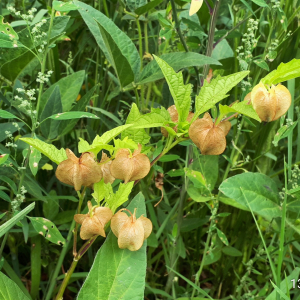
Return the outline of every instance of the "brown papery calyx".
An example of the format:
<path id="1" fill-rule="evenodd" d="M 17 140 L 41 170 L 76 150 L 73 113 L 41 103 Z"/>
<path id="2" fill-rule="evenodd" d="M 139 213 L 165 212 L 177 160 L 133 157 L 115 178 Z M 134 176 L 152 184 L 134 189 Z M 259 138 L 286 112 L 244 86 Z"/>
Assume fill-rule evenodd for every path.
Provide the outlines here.
<path id="1" fill-rule="evenodd" d="M 223 121 L 216 125 L 214 124 L 212 119 L 209 113 L 205 113 L 204 117 L 193 122 L 189 129 L 189 135 L 191 139 L 196 145 L 200 150 L 202 155 L 218 155 L 224 152 L 226 147 L 226 137 L 231 127 L 231 123 L 228 121 Z"/>
<path id="2" fill-rule="evenodd" d="M 141 216 L 136 220 L 136 207 L 133 214 L 127 209 L 122 209 L 113 216 L 111 220 L 111 229 L 118 239 L 118 244 L 119 248 L 124 249 L 128 249 L 131 251 L 137 251 L 142 247 L 144 240 L 148 238 L 152 231 L 152 223 L 147 217 Z M 130 213 L 130 216 L 123 212 L 125 210 Z"/>
<path id="3" fill-rule="evenodd" d="M 265 122 L 269 122 L 274 121 L 278 119 L 287 112 L 291 104 L 291 95 L 288 89 L 284 86 L 280 84 L 276 86 L 272 85 L 271 89 L 268 91 L 262 82 L 254 87 L 251 93 L 251 102 L 260 119 Z"/>
<path id="4" fill-rule="evenodd" d="M 100 167 L 103 174 L 104 183 L 107 184 L 107 183 L 111 183 L 112 184 L 114 182 L 115 178 L 111 173 L 110 171 L 110 167 L 112 163 L 112 159 L 111 161 L 108 156 L 103 152 L 102 153 L 102 157 L 100 163 Z"/>
<path id="5" fill-rule="evenodd" d="M 124 180 L 125 185 L 128 181 L 133 181 L 141 179 L 145 177 L 149 173 L 150 169 L 150 161 L 147 155 L 141 153 L 142 146 L 139 143 L 138 149 L 134 151 L 132 155 L 129 149 L 122 149 L 118 150 L 115 158 L 111 164 L 110 169 L 112 176 L 118 179 Z"/>
<path id="6" fill-rule="evenodd" d="M 169 113 L 171 117 L 171 121 L 174 123 L 178 123 L 179 117 L 178 112 L 175 105 L 171 105 L 167 110 Z M 166 137 L 168 137 L 168 131 L 163 127 L 162 126 L 161 131 L 162 135 Z M 189 112 L 189 114 L 187 118 L 187 120 L 189 123 L 192 119 L 195 113 Z M 178 128 L 178 126 L 177 124 L 174 128 L 173 126 L 174 131 L 177 132 Z"/>
<path id="7" fill-rule="evenodd" d="M 100 167 L 95 160 L 95 155 L 91 152 L 84 152 L 78 159 L 75 155 L 70 149 L 66 149 L 66 154 L 68 158 L 60 163 L 57 168 L 55 175 L 60 181 L 66 184 L 74 186 L 75 190 L 78 191 L 80 190 L 82 185 L 85 186 L 90 186 L 95 183 L 100 181 L 103 175 Z"/>

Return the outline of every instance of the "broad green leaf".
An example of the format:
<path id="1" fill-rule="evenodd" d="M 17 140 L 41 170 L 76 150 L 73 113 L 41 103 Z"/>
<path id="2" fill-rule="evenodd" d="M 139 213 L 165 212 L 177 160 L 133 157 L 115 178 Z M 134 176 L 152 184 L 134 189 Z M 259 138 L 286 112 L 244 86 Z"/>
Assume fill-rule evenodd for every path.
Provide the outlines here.
<path id="1" fill-rule="evenodd" d="M 158 160 L 161 162 L 168 162 L 180 159 L 180 156 L 178 155 L 168 154 L 163 156 Z"/>
<path id="2" fill-rule="evenodd" d="M 268 4 L 263 0 L 250 0 L 259 6 L 264 7 L 268 7 Z"/>
<path id="3" fill-rule="evenodd" d="M 93 198 L 95 199 L 98 204 L 103 200 L 107 193 L 106 192 L 106 184 L 104 183 L 104 179 L 102 179 L 102 180 L 98 182 L 93 184 L 94 193 L 92 193 Z"/>
<path id="4" fill-rule="evenodd" d="M 177 109 L 179 117 L 179 122 L 183 122 L 187 119 L 189 112 L 191 101 L 191 97 L 192 85 L 190 84 L 185 85 L 183 81 L 183 77 L 182 72 L 177 73 L 164 61 L 158 57 L 154 55 L 156 61 L 161 69 L 168 84 L 170 92 L 174 100 L 175 105 Z"/>
<path id="5" fill-rule="evenodd" d="M 279 205 L 279 196 L 276 183 L 270 178 L 264 174 L 248 172 L 228 178 L 220 185 L 219 190 L 228 197 L 235 200 L 235 201 L 249 209 L 249 205 L 252 211 L 257 214 L 260 215 L 268 220 L 281 216 L 281 209 Z M 245 195 L 245 198 L 241 190 L 241 187 Z M 247 200 L 249 204 L 248 207 Z M 245 199 L 246 196 L 247 202 Z"/>
<path id="6" fill-rule="evenodd" d="M 192 170 L 188 168 L 186 168 L 184 169 L 187 177 L 193 182 L 194 186 L 200 188 L 204 187 L 207 188 L 207 184 L 206 181 L 204 177 L 200 172 Z"/>
<path id="7" fill-rule="evenodd" d="M 76 106 L 75 104 L 70 111 L 71 112 L 85 111 L 86 109 L 86 107 L 93 95 L 97 87 L 97 85 L 96 85 L 88 91 L 80 100 L 76 102 Z M 73 119 L 71 120 L 62 120 L 60 123 L 60 125 L 58 131 L 59 135 L 62 136 L 69 132 L 69 131 L 73 130 L 75 126 L 78 121 L 78 119 Z"/>
<path id="8" fill-rule="evenodd" d="M 122 299 L 139 300 L 143 299 L 145 286 L 146 264 L 146 246 L 147 242 L 145 241 L 141 249 L 137 251 L 130 251 L 127 249 L 119 249 L 116 236 L 111 232 L 110 232 L 104 243 L 98 252 L 96 256 L 92 267 L 78 295 L 77 300 L 100 300 L 118 300 Z M 131 202 L 127 208 L 133 212 L 136 207 L 137 209 L 137 217 L 142 215 L 146 216 L 145 201 L 143 196 L 140 192 Z"/>
<path id="9" fill-rule="evenodd" d="M 218 61 L 219 60 L 225 59 L 230 57 L 234 57 L 234 53 L 232 49 L 226 39 L 224 39 L 214 47 L 212 54 L 212 58 Z"/>
<path id="10" fill-rule="evenodd" d="M 45 138 L 49 139 L 53 139 L 57 137 L 58 133 L 59 122 L 54 121 L 48 118 L 54 114 L 61 113 L 62 113 L 63 109 L 61 99 L 59 86 L 56 86 L 52 92 L 40 116 L 40 128 Z"/>
<path id="11" fill-rule="evenodd" d="M 173 53 L 169 53 L 161 55 L 160 58 L 166 62 L 171 67 L 177 72 L 181 69 L 195 66 L 199 67 L 203 66 L 207 64 L 214 65 L 222 65 L 217 60 L 194 52 L 187 52 L 189 53 L 181 52 L 175 52 Z M 148 63 L 142 71 L 139 78 L 139 84 L 143 84 L 159 80 L 164 78 L 163 72 L 161 70 L 155 59 Z"/>
<path id="12" fill-rule="evenodd" d="M 26 66 L 28 66 L 36 57 L 27 49 L 23 47 L 19 47 L 17 48 L 13 48 L 8 51 L 0 48 L 0 61 L 1 75 L 8 79 L 8 80 L 13 81 L 19 76 Z M 66 27 L 70 17 L 66 16 L 58 16 L 54 18 L 51 32 L 50 41 L 52 42 L 56 40 L 58 36 L 62 34 Z M 19 37 L 19 42 L 28 48 L 32 50 L 36 47 L 38 48 L 42 43 L 46 39 L 39 39 L 38 42 L 33 45 L 31 40 L 29 36 L 28 28 L 26 27 L 18 33 Z M 50 18 L 48 18 L 46 23 L 41 26 L 41 32 L 48 32 L 50 22 Z M 32 28 L 36 25 L 32 24 L 30 31 L 32 31 Z"/>
<path id="13" fill-rule="evenodd" d="M 106 17 L 103 13 L 82 2 L 78 1 L 72 1 L 76 5 L 80 7 L 78 10 L 91 32 L 95 38 L 97 43 L 100 47 L 103 52 L 111 65 L 113 65 L 109 51 L 106 46 L 99 28 L 98 23 L 104 28 L 107 33 L 111 38 L 119 49 L 121 49 L 123 55 L 129 63 L 130 67 L 129 74 L 132 70 L 135 76 L 135 78 L 140 70 L 140 59 L 139 54 L 134 44 L 128 36 L 120 29 L 115 25 L 114 21 Z"/>
<path id="14" fill-rule="evenodd" d="M 20 119 L 14 115 L 13 114 L 8 112 L 4 110 L 0 110 L 0 117 L 6 119 L 15 119 L 13 118 Z"/>
<path id="15" fill-rule="evenodd" d="M 0 287 L 1 285 L 0 292 L 0 299 L 3 300 L 29 300 L 29 299 L 17 285 L 17 284 L 8 277 L 6 276 L 1 272 L 0 273 Z"/>
<path id="16" fill-rule="evenodd" d="M 220 230 L 217 228 L 217 232 L 218 236 L 223 243 L 227 246 L 229 245 L 226 235 Z"/>
<path id="17" fill-rule="evenodd" d="M 9 154 L 3 154 L 1 155 L 0 156 L 0 165 L 4 164 L 7 160 L 9 158 Z"/>
<path id="18" fill-rule="evenodd" d="M 44 218 L 38 217 L 28 217 L 31 221 L 32 224 L 34 228 L 38 233 L 42 235 L 48 240 L 55 244 L 61 245 L 65 244 L 65 240 L 55 225 L 50 221 Z"/>
<path id="19" fill-rule="evenodd" d="M 48 144 L 40 140 L 31 138 L 20 138 L 20 140 L 30 145 L 36 149 L 49 158 L 49 159 L 57 164 L 67 159 L 67 156 L 64 148 L 61 148 L 59 151 L 54 145 Z"/>
<path id="20" fill-rule="evenodd" d="M 184 173 L 184 170 L 180 169 L 173 169 L 169 171 L 167 173 L 165 173 L 171 177 L 175 177 L 182 176 L 186 173 Z"/>
<path id="21" fill-rule="evenodd" d="M 123 50 L 120 48 L 118 46 L 110 35 L 98 21 L 96 20 L 98 24 L 101 35 L 107 50 L 109 56 L 108 60 L 111 62 L 116 74 L 119 81 L 119 85 L 122 87 L 126 86 L 134 81 L 134 74 L 128 61 L 124 55 L 122 54 Z"/>
<path id="22" fill-rule="evenodd" d="M 161 2 L 162 4 L 163 0 L 151 0 L 153 1 L 148 1 L 150 2 L 146 4 L 137 8 L 136 10 L 135 8 L 135 12 L 137 15 L 141 15 L 149 11 L 160 4 Z"/>
<path id="23" fill-rule="evenodd" d="M 252 61 L 261 68 L 266 70 L 269 71 L 269 67 L 267 63 L 262 59 L 259 59 Z"/>
<path id="24" fill-rule="evenodd" d="M 66 2 L 58 1 L 53 1 L 52 5 L 53 9 L 54 9 L 61 12 L 66 12 L 74 10 L 77 10 L 78 8 L 79 7 L 75 5 L 71 2 L 73 1 Z"/>
<path id="25" fill-rule="evenodd" d="M 15 40 L 18 40 L 19 38 L 18 34 L 14 31 L 13 27 L 8 22 L 4 22 L 4 17 L 0 15 L 0 34 L 1 32 L 3 36 L 7 36 Z"/>
<path id="26" fill-rule="evenodd" d="M 280 127 L 278 131 L 275 135 L 272 143 L 273 143 L 276 148 L 278 146 L 278 142 L 283 139 L 289 136 L 290 134 L 294 129 L 297 125 L 298 123 L 298 121 L 297 121 L 292 124 L 294 125 L 288 126 L 289 125 L 284 125 L 281 127 Z"/>
<path id="27" fill-rule="evenodd" d="M 287 63 L 281 63 L 276 70 L 273 71 L 261 80 L 264 84 L 269 85 L 274 85 L 291 79 L 296 78 L 300 76 L 300 59 L 294 59 Z"/>
<path id="28" fill-rule="evenodd" d="M 24 125 L 24 123 L 20 122 L 15 122 L 19 125 L 16 127 L 11 123 L 13 122 L 8 122 L 10 123 L 1 123 L 0 126 L 0 142 L 1 142 L 7 138 L 5 131 L 11 131 L 9 132 L 14 133 L 19 130 L 17 127 L 22 128 Z"/>
<path id="29" fill-rule="evenodd" d="M 141 128 L 137 129 L 132 127 L 123 131 L 121 135 L 122 139 L 123 139 L 127 136 L 129 137 L 137 143 L 144 145 L 148 143 L 150 139 L 150 137 L 145 131 L 145 129 Z M 136 104 L 134 103 L 133 103 L 129 114 L 126 120 L 126 124 L 133 124 L 139 119 L 141 115 Z"/>
<path id="30" fill-rule="evenodd" d="M 61 79 L 54 84 L 50 87 L 42 94 L 39 113 L 40 114 L 43 110 L 54 89 L 58 86 L 60 91 L 61 101 L 63 109 L 63 112 L 68 112 L 71 108 L 73 103 L 75 102 L 81 88 L 84 79 L 85 73 L 84 69 L 83 71 L 79 71 Z"/>
<path id="31" fill-rule="evenodd" d="M 128 139 L 128 137 L 126 137 L 122 140 L 118 139 L 114 139 L 115 150 L 114 148 L 115 154 L 117 150 L 123 148 L 134 149 L 138 149 L 138 144 L 131 139 Z"/>
<path id="32" fill-rule="evenodd" d="M 34 150 L 29 150 L 31 151 L 29 159 L 29 166 L 31 171 L 34 176 L 37 174 L 39 161 L 41 160 L 41 152 L 36 149 L 32 149 Z"/>
<path id="33" fill-rule="evenodd" d="M 2 225 L 0 227 L 0 238 L 7 232 L 26 215 L 35 207 L 35 202 L 33 202 L 21 211 L 6 222 Z M 1 292 L 1 288 L 0 290 Z"/>
<path id="34" fill-rule="evenodd" d="M 196 96 L 195 107 L 195 113 L 194 117 L 192 121 L 193 121 L 201 114 L 205 112 L 211 108 L 217 103 L 228 96 L 227 92 L 231 90 L 235 86 L 245 77 L 249 74 L 249 71 L 244 71 L 236 73 L 223 77 L 219 76 L 213 80 L 209 83 L 204 79 L 204 84 L 198 96 Z"/>
<path id="35" fill-rule="evenodd" d="M 71 120 L 73 119 L 84 118 L 99 119 L 99 117 L 94 114 L 85 112 L 75 111 L 71 111 L 73 112 L 58 113 L 50 116 L 49 119 L 60 120 Z"/>
<path id="36" fill-rule="evenodd" d="M 140 7 L 145 6 L 147 4 L 147 0 L 125 0 L 126 3 L 130 11 L 134 12 L 134 11 Z"/>
<path id="37" fill-rule="evenodd" d="M 21 43 L 16 40 L 13 39 L 7 35 L 3 34 L 0 34 L 0 48 L 10 48 L 25 47 Z M 1 21 L 1 16 L 0 18 L 0 23 Z"/>

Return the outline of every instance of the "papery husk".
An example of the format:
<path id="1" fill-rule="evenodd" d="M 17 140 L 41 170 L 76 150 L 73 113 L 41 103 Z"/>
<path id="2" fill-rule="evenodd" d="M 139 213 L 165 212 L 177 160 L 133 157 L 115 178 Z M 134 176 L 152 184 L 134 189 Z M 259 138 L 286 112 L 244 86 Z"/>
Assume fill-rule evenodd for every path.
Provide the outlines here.
<path id="1" fill-rule="evenodd" d="M 70 149 L 66 149 L 67 159 L 61 162 L 58 166 L 55 174 L 58 180 L 66 184 L 74 186 L 75 190 L 78 191 L 80 190 L 82 185 L 85 186 L 90 186 L 94 183 L 99 182 L 102 178 L 102 171 L 95 160 L 95 155 L 90 152 L 86 152 L 81 155 L 78 159 Z"/>
<path id="2" fill-rule="evenodd" d="M 111 222 L 111 226 L 110 224 L 111 229 L 116 236 L 117 238 L 119 235 L 120 229 L 121 229 L 124 224 L 125 224 L 128 219 L 128 215 L 125 213 L 121 211 L 119 211 L 112 217 Z"/>
<path id="3" fill-rule="evenodd" d="M 106 154 L 107 153 L 102 152 L 102 157 L 100 163 L 100 167 L 103 174 L 104 183 L 106 184 L 109 183 L 113 183 L 115 179 L 115 177 L 113 177 L 110 171 L 110 167 L 112 162 L 112 160 L 110 160 Z"/>
<path id="4" fill-rule="evenodd" d="M 178 123 L 179 117 L 178 112 L 175 105 L 171 105 L 167 110 L 169 112 L 171 119 L 171 121 L 174 123 Z M 163 136 L 168 137 L 168 131 L 163 127 L 161 127 L 161 132 Z M 187 120 L 189 123 L 192 119 L 195 113 L 189 112 L 187 119 Z M 177 124 L 174 128 L 173 126 L 173 128 L 176 133 L 178 129 L 178 126 Z"/>
<path id="5" fill-rule="evenodd" d="M 291 104 L 291 94 L 287 88 L 280 84 L 271 87 L 270 91 L 267 90 L 263 83 L 260 83 L 254 87 L 251 93 L 251 102 L 260 119 L 265 122 L 270 122 L 276 120 L 286 113 L 289 108 Z"/>
<path id="6" fill-rule="evenodd" d="M 96 235 L 100 235 L 104 237 L 106 237 L 104 226 L 110 221 L 113 215 L 112 211 L 107 207 L 96 207 L 91 213 L 92 206 L 90 200 L 88 203 L 89 209 L 89 213 L 87 214 L 76 214 L 74 217 L 75 222 L 82 224 L 80 231 L 80 235 L 81 239 L 85 240 L 89 239 L 93 236 Z"/>
<path id="7" fill-rule="evenodd" d="M 150 161 L 147 155 L 141 153 L 141 146 L 139 143 L 139 148 L 133 152 L 132 157 L 130 154 L 130 150 L 126 149 L 121 149 L 117 152 L 116 157 L 113 161 L 110 167 L 110 171 L 113 176 L 118 179 L 124 180 L 125 185 L 128 181 L 133 181 L 144 178 L 148 174 L 150 170 Z"/>
<path id="8" fill-rule="evenodd" d="M 209 113 L 205 113 L 204 117 L 193 122 L 189 129 L 189 135 L 191 139 L 200 150 L 202 155 L 218 155 L 224 152 L 226 147 L 226 137 L 231 127 L 231 123 L 228 121 L 221 122 L 215 126 Z"/>

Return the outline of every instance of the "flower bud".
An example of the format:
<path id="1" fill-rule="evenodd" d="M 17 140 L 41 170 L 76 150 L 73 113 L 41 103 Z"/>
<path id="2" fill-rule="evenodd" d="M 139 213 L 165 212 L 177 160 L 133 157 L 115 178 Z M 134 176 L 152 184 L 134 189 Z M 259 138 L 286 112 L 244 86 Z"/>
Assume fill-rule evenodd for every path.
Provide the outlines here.
<path id="1" fill-rule="evenodd" d="M 204 117 L 193 122 L 189 129 L 189 135 L 191 139 L 201 151 L 201 154 L 206 155 L 218 155 L 224 152 L 226 147 L 226 136 L 231 128 L 231 124 L 229 121 L 225 121 L 221 122 L 217 125 L 214 124 L 211 117 L 209 113 L 205 113 Z"/>
<path id="2" fill-rule="evenodd" d="M 272 85 L 271 89 L 268 91 L 262 82 L 254 87 L 251 93 L 251 100 L 253 107 L 257 113 L 260 119 L 265 122 L 269 122 L 274 121 L 278 119 L 287 112 L 291 104 L 291 95 L 288 89 L 284 86 L 280 84 L 276 86 Z"/>
<path id="3" fill-rule="evenodd" d="M 152 222 L 147 218 L 142 216 L 136 219 L 136 207 L 133 214 L 126 209 L 122 209 L 112 217 L 111 222 L 111 229 L 118 239 L 118 244 L 119 248 L 124 249 L 128 249 L 131 251 L 137 251 L 142 247 L 144 240 L 148 238 L 152 231 Z M 121 211 L 126 210 L 132 215 L 130 217 L 125 213 Z"/>
<path id="4" fill-rule="evenodd" d="M 172 105 L 167 109 L 171 117 L 171 121 L 174 123 L 178 123 L 179 117 L 177 110 L 175 105 Z M 161 131 L 162 135 L 166 137 L 168 137 L 168 131 L 164 128 L 162 126 Z M 187 120 L 189 123 L 192 119 L 195 113 L 189 112 L 189 114 L 187 118 Z M 173 126 L 174 131 L 177 132 L 178 128 L 178 126 L 177 124 L 174 128 Z"/>
<path id="5" fill-rule="evenodd" d="M 121 149 L 117 151 L 116 157 L 111 164 L 110 169 L 112 176 L 118 179 L 124 180 L 125 184 L 130 181 L 134 181 L 145 177 L 149 173 L 150 169 L 150 161 L 147 155 L 141 153 L 141 147 L 140 143 L 138 149 L 134 151 L 132 155 L 129 149 Z"/>
<path id="6" fill-rule="evenodd" d="M 76 214 L 74 217 L 75 222 L 76 222 L 82 225 L 81 227 L 80 234 L 81 239 L 85 240 L 89 239 L 95 235 L 100 235 L 104 237 L 106 237 L 104 227 L 111 219 L 113 215 L 112 211 L 107 207 L 97 207 L 93 209 L 91 202 L 89 200 L 88 205 L 89 209 L 89 213 L 87 214 Z"/>
<path id="7" fill-rule="evenodd" d="M 109 183 L 113 183 L 115 179 L 112 175 L 110 171 L 110 167 L 112 162 L 104 152 L 102 152 L 102 157 L 100 163 L 100 167 L 103 174 L 104 182 L 105 184 Z"/>
<path id="8" fill-rule="evenodd" d="M 60 163 L 57 168 L 55 175 L 60 181 L 66 184 L 74 186 L 75 190 L 78 191 L 80 190 L 82 185 L 85 186 L 89 186 L 101 180 L 103 175 L 100 167 L 95 160 L 95 155 L 91 152 L 86 152 L 81 155 L 78 159 L 70 149 L 66 149 L 66 153 L 68 158 Z"/>

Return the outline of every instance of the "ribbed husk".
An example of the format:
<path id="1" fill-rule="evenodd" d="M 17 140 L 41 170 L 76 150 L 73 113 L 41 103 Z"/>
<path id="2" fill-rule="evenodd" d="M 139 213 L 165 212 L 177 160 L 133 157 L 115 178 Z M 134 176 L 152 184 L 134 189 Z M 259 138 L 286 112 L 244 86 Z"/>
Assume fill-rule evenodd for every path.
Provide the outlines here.
<path id="1" fill-rule="evenodd" d="M 82 225 L 81 227 L 80 234 L 81 239 L 85 240 L 89 239 L 93 236 L 96 235 L 100 235 L 104 237 L 106 237 L 104 227 L 111 219 L 113 215 L 112 211 L 107 207 L 96 207 L 91 213 L 91 204 L 89 200 L 89 213 L 87 214 L 76 214 L 74 217 L 75 222 L 76 222 Z"/>
<path id="2" fill-rule="evenodd" d="M 172 105 L 167 109 L 170 115 L 172 122 L 177 123 L 178 123 L 179 115 L 178 117 L 178 112 L 175 105 Z M 168 137 L 168 131 L 163 127 L 161 127 L 161 132 L 163 136 Z M 187 118 L 187 120 L 189 123 L 192 119 L 195 113 L 189 112 L 189 114 Z M 177 124 L 174 128 L 173 126 L 174 131 L 177 132 L 178 128 L 178 126 Z"/>
<path id="3" fill-rule="evenodd" d="M 126 149 L 120 149 L 117 153 L 115 158 L 110 166 L 110 171 L 113 177 L 123 180 L 126 184 L 130 181 L 134 181 L 145 177 L 149 173 L 150 169 L 150 161 L 147 155 L 141 153 L 141 146 L 139 143 L 139 148 L 133 152 L 132 157 L 130 154 L 130 150 Z"/>
<path id="4" fill-rule="evenodd" d="M 115 179 L 115 177 L 113 177 L 110 171 L 110 167 L 112 162 L 104 152 L 102 152 L 102 157 L 100 163 L 100 167 L 103 174 L 104 183 L 106 184 L 109 183 L 113 183 Z"/>
<path id="5" fill-rule="evenodd" d="M 136 220 L 136 208 L 133 215 L 129 216 L 121 210 L 112 217 L 111 224 L 111 229 L 118 239 L 118 246 L 122 249 L 128 249 L 131 251 L 135 251 L 139 250 L 142 246 L 145 239 L 148 238 L 152 231 L 152 222 L 147 218 L 142 216 Z"/>
<path id="6" fill-rule="evenodd" d="M 270 91 L 268 91 L 262 82 L 254 87 L 251 93 L 251 102 L 260 119 L 265 122 L 269 122 L 274 121 L 278 119 L 287 112 L 291 104 L 291 95 L 288 89 L 284 86 L 280 84 L 271 87 Z"/>
<path id="7" fill-rule="evenodd" d="M 224 152 L 226 147 L 226 137 L 231 127 L 231 123 L 228 121 L 224 121 L 215 126 L 209 113 L 205 113 L 204 117 L 193 122 L 189 129 L 189 135 L 191 139 L 201 151 L 201 154 L 206 155 L 218 155 Z"/>
<path id="8" fill-rule="evenodd" d="M 55 175 L 60 181 L 66 184 L 74 186 L 75 190 L 78 191 L 80 190 L 82 185 L 85 186 L 90 186 L 95 183 L 101 180 L 103 175 L 100 167 L 95 160 L 95 155 L 90 152 L 86 152 L 81 155 L 78 159 L 70 149 L 66 149 L 66 153 L 68 158 L 60 163 L 57 168 Z"/>

